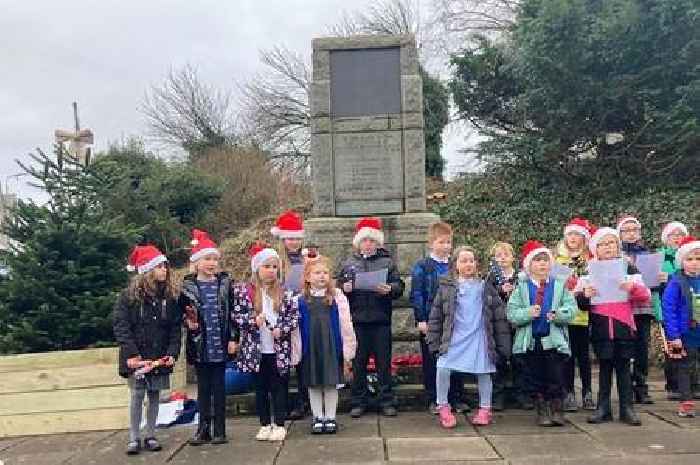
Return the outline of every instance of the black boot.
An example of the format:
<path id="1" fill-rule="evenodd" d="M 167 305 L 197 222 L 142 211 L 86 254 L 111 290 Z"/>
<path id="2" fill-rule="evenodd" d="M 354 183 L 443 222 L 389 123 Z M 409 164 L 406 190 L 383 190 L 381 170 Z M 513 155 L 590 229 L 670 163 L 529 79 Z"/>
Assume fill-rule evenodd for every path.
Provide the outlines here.
<path id="1" fill-rule="evenodd" d="M 551 408 L 551 420 L 554 426 L 564 426 L 566 422 L 563 413 L 563 402 L 561 398 L 554 399 L 550 402 Z"/>
<path id="2" fill-rule="evenodd" d="M 644 381 L 644 384 L 635 386 L 634 391 L 634 399 L 635 403 L 651 405 L 649 404 L 655 404 L 648 392 L 648 387 Z"/>
<path id="3" fill-rule="evenodd" d="M 538 396 L 535 400 L 536 417 L 536 421 L 538 426 L 547 427 L 555 426 L 554 425 L 551 418 L 551 413 L 549 403 L 545 402 L 543 398 Z"/>
<path id="4" fill-rule="evenodd" d="M 597 409 L 588 419 L 588 423 L 597 424 L 613 421 L 610 401 L 612 376 L 613 366 L 611 361 L 607 360 L 600 360 L 599 387 Z"/>
<path id="5" fill-rule="evenodd" d="M 194 437 L 188 441 L 188 444 L 192 446 L 199 446 L 208 443 L 212 440 L 211 435 L 210 425 L 211 419 L 200 419 L 199 425 Z"/>
<path id="6" fill-rule="evenodd" d="M 615 367 L 619 401 L 620 412 L 619 417 L 620 421 L 632 426 L 641 426 L 641 421 L 634 410 L 633 405 L 633 396 L 631 376 L 629 368 L 629 361 L 625 359 L 616 361 Z"/>
<path id="7" fill-rule="evenodd" d="M 212 444 L 224 444 L 228 442 L 226 437 L 225 424 L 225 417 L 217 415 L 214 419 L 213 424 L 213 438 L 211 441 Z"/>
<path id="8" fill-rule="evenodd" d="M 505 401 L 504 397 L 505 397 L 503 393 L 498 393 L 493 396 L 492 403 L 492 410 L 495 411 L 503 411 L 505 408 Z"/>

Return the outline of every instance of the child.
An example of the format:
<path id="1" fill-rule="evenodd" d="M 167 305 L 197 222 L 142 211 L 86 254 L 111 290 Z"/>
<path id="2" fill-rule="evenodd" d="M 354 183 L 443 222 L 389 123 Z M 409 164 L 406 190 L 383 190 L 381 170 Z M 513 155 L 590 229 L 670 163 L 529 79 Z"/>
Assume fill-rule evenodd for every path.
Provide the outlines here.
<path id="1" fill-rule="evenodd" d="M 184 309 L 187 328 L 187 362 L 194 365 L 197 373 L 197 397 L 200 413 L 199 424 L 194 438 L 189 441 L 190 446 L 197 446 L 210 442 L 215 445 L 227 443 L 225 427 L 225 367 L 228 356 L 236 352 L 238 335 L 231 321 L 233 283 L 228 274 L 219 271 L 219 263 L 220 253 L 215 244 L 204 231 L 194 228 L 190 260 L 194 273 L 184 277 L 180 306 Z M 213 439 L 210 427 L 213 419 Z"/>
<path id="2" fill-rule="evenodd" d="M 430 310 L 439 286 L 440 277 L 446 275 L 449 270 L 449 260 L 452 248 L 452 229 L 447 223 L 438 222 L 431 225 L 428 230 L 428 245 L 430 252 L 430 256 L 420 260 L 414 265 L 412 273 L 412 284 L 410 294 L 410 298 L 414 311 L 414 316 L 419 334 L 422 356 L 423 382 L 427 398 L 428 408 L 433 415 L 438 413 L 436 401 L 436 360 L 429 349 L 426 339 Z M 456 410 L 462 412 L 469 407 L 462 402 L 464 391 L 463 379 L 458 372 L 453 372 L 450 381 L 450 404 L 454 406 Z"/>
<path id="3" fill-rule="evenodd" d="M 649 395 L 647 382 L 649 353 L 648 348 L 652 322 L 654 318 L 654 311 L 650 301 L 637 301 L 632 304 L 636 329 L 634 360 L 632 376 L 635 402 L 646 404 L 653 404 L 653 400 Z M 649 253 L 647 248 L 642 245 L 641 238 L 641 224 L 637 218 L 628 215 L 621 218 L 617 226 L 617 231 L 621 240 L 623 253 L 630 263 L 634 265 L 639 254 Z"/>
<path id="4" fill-rule="evenodd" d="M 290 273 L 293 266 L 302 266 L 304 257 L 302 251 L 304 232 L 303 220 L 300 214 L 292 210 L 288 210 L 280 215 L 277 219 L 275 225 L 271 230 L 272 235 L 280 240 L 278 251 L 281 264 L 280 277 L 286 289 L 291 289 L 298 292 L 302 289 L 301 275 L 294 275 L 300 277 L 297 283 L 290 282 Z M 297 394 L 293 408 L 289 414 L 290 420 L 299 420 L 306 416 L 308 409 L 308 391 L 303 374 L 303 360 L 295 368 L 297 379 Z"/>
<path id="5" fill-rule="evenodd" d="M 299 326 L 301 330 L 303 373 L 308 383 L 311 408 L 314 416 L 311 429 L 313 434 L 327 433 L 332 434 L 337 432 L 336 413 L 338 398 L 338 387 L 344 384 L 344 379 L 351 377 L 351 368 L 357 345 L 352 323 L 348 301 L 342 291 L 336 289 L 331 278 L 330 265 L 326 257 L 309 258 L 305 264 L 303 297 L 299 299 Z"/>
<path id="6" fill-rule="evenodd" d="M 683 223 L 677 222 L 670 222 L 663 227 L 661 235 L 661 241 L 663 246 L 658 252 L 663 253 L 664 259 L 662 263 L 660 279 L 661 284 L 656 292 L 651 293 L 654 307 L 654 311 L 657 321 L 662 322 L 663 316 L 661 305 L 661 297 L 668 282 L 669 278 L 679 270 L 675 264 L 675 257 L 680 242 L 684 237 L 688 235 L 688 229 Z M 668 357 L 665 357 L 664 371 L 666 382 L 665 390 L 668 400 L 680 400 L 680 394 L 678 391 L 677 380 L 674 373 L 674 365 Z M 695 389 L 692 390 L 698 394 L 696 398 L 700 399 L 700 385 L 697 384 L 697 370 L 695 370 Z"/>
<path id="7" fill-rule="evenodd" d="M 550 274 L 553 258 L 551 251 L 537 241 L 527 241 L 523 247 L 522 256 L 522 264 L 523 274 L 508 302 L 508 318 L 517 328 L 512 352 L 526 355 L 526 382 L 536 406 L 538 425 L 546 427 L 553 426 L 563 426 L 565 422 L 562 411 L 562 405 L 566 387 L 565 370 L 570 352 L 568 337 L 568 325 L 575 317 L 577 310 L 576 302 L 571 292 L 567 290 L 563 280 L 551 278 Z"/>
<path id="8" fill-rule="evenodd" d="M 153 245 L 135 246 L 129 258 L 129 270 L 139 273 L 131 279 L 128 287 L 120 295 L 114 309 L 114 333 L 119 346 L 119 374 L 127 379 L 130 390 L 130 427 L 127 454 L 134 455 L 141 451 L 140 429 L 144 398 L 148 394 L 146 432 L 142 447 L 149 451 L 161 451 L 161 446 L 154 436 L 159 407 L 159 391 L 169 388 L 169 375 L 181 349 L 181 313 L 177 305 L 177 291 L 171 279 L 166 257 Z"/>
<path id="9" fill-rule="evenodd" d="M 591 331 L 591 339 L 599 364 L 599 379 L 598 402 L 596 411 L 587 421 L 594 424 L 612 421 L 612 413 L 610 399 L 613 369 L 615 371 L 620 407 L 620 421 L 633 426 L 641 426 L 641 421 L 635 412 L 633 406 L 630 366 L 630 359 L 634 357 L 637 337 L 633 309 L 634 303 L 647 304 L 650 300 L 650 291 L 643 283 L 634 266 L 628 263 L 626 279 L 617 285 L 629 294 L 629 300 L 622 302 L 606 302 L 592 305 L 589 316 Z M 599 229 L 593 234 L 589 243 L 589 249 L 595 260 L 616 260 L 622 257 L 620 238 L 616 229 L 604 227 Z M 585 298 L 591 299 L 597 292 L 588 279 L 580 280 Z"/>
<path id="10" fill-rule="evenodd" d="M 447 401 L 450 382 L 450 376 L 453 371 L 476 374 L 479 388 L 479 408 L 471 420 L 471 424 L 483 426 L 491 423 L 491 404 L 492 386 L 491 373 L 496 372 L 496 363 L 499 358 L 507 358 L 510 354 L 510 330 L 503 307 L 491 287 L 484 287 L 484 282 L 478 278 L 476 253 L 472 247 L 460 247 L 455 252 L 451 268 L 451 275 L 441 278 L 440 287 L 434 301 L 430 316 L 427 340 L 432 353 L 438 353 L 436 382 L 437 400 L 441 425 L 445 428 L 453 428 L 456 424 L 456 420 Z"/>
<path id="11" fill-rule="evenodd" d="M 234 319 L 241 331 L 241 345 L 238 360 L 238 366 L 241 371 L 255 374 L 256 396 L 256 407 L 261 427 L 255 438 L 259 441 L 284 441 L 286 435 L 285 422 L 287 411 L 288 379 L 292 353 L 291 334 L 298 325 L 299 314 L 298 307 L 298 295 L 292 291 L 283 291 L 278 275 L 280 264 L 279 254 L 273 249 L 256 243 L 250 250 L 253 280 L 251 286 L 239 286 L 235 292 Z M 271 420 L 271 408 L 274 412 L 274 427 Z"/>
<path id="12" fill-rule="evenodd" d="M 506 304 L 517 282 L 517 274 L 515 270 L 514 250 L 511 244 L 503 242 L 495 242 L 490 251 L 491 260 L 488 273 L 485 282 L 485 286 L 490 287 L 490 292 L 500 300 L 504 313 Z M 493 378 L 493 389 L 492 410 L 501 411 L 505 408 L 506 380 L 510 375 L 513 380 L 513 387 L 518 402 L 523 409 L 533 409 L 532 405 L 527 396 L 522 381 L 523 363 L 522 356 L 511 356 L 509 360 L 503 357 L 499 358 L 496 367 L 496 372 Z M 514 336 L 514 329 L 511 325 L 510 338 Z"/>
<path id="13" fill-rule="evenodd" d="M 363 415 L 367 407 L 368 396 L 367 383 L 367 365 L 370 355 L 374 355 L 380 387 L 379 400 L 382 414 L 386 416 L 397 416 L 392 391 L 390 367 L 392 348 L 391 326 L 392 300 L 400 297 L 404 290 L 404 284 L 388 251 L 383 248 L 385 242 L 380 218 L 369 217 L 360 219 L 356 224 L 353 245 L 356 252 L 343 263 L 338 278 L 339 284 L 348 297 L 354 328 L 358 343 L 357 353 L 353 363 L 352 407 L 351 416 L 356 419 Z M 359 272 L 387 270 L 387 283 L 378 285 L 374 290 L 354 289 L 354 280 Z"/>
<path id="14" fill-rule="evenodd" d="M 578 311 L 576 317 L 569 325 L 569 340 L 572 354 L 566 369 L 567 385 L 567 396 L 564 402 L 564 412 L 574 412 L 578 410 L 574 388 L 576 361 L 577 362 L 582 386 L 582 407 L 586 410 L 595 410 L 592 394 L 590 351 L 590 338 L 588 325 L 589 321 L 588 314 L 587 299 L 577 299 Z M 572 274 L 566 283 L 566 287 L 572 292 L 575 288 L 579 277 L 586 274 L 587 262 L 590 257 L 588 250 L 588 244 L 591 226 L 587 220 L 580 218 L 573 218 L 564 229 L 564 237 L 557 247 L 555 261 L 560 264 L 572 269 Z"/>
<path id="15" fill-rule="evenodd" d="M 664 323 L 672 362 L 675 366 L 678 380 L 678 387 L 681 395 L 678 411 L 679 417 L 695 417 L 695 408 L 692 395 L 691 374 L 690 365 L 698 362 L 700 346 L 700 241 L 690 235 L 682 240 L 676 254 L 676 264 L 681 270 L 673 275 L 663 294 L 663 307 Z"/>

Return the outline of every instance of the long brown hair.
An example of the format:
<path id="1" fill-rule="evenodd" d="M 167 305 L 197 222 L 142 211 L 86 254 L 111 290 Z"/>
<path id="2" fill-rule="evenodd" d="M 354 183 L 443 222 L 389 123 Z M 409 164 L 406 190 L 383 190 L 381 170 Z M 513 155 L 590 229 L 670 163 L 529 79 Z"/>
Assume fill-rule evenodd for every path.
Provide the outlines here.
<path id="1" fill-rule="evenodd" d="M 456 264 L 460 254 L 464 252 L 472 253 L 476 264 L 474 278 L 479 278 L 479 262 L 477 252 L 473 247 L 469 246 L 460 246 L 454 250 L 450 262 L 450 275 L 453 279 L 457 280 L 459 276 Z"/>
<path id="2" fill-rule="evenodd" d="M 259 271 L 252 274 L 252 281 L 254 288 L 254 300 L 253 302 L 256 314 L 259 315 L 263 312 L 263 292 L 266 287 L 261 278 L 260 279 Z M 278 272 L 275 278 L 275 280 L 268 292 L 273 301 L 273 310 L 278 313 L 279 311 L 280 304 L 282 300 L 282 296 L 283 292 Z"/>
<path id="3" fill-rule="evenodd" d="M 305 261 L 304 268 L 302 295 L 308 300 L 311 296 L 311 284 L 309 279 L 312 271 L 315 267 L 321 266 L 326 268 L 330 276 L 331 270 L 330 260 L 327 257 L 318 255 L 314 258 L 309 258 Z M 335 292 L 335 283 L 333 279 L 329 279 L 326 289 L 325 298 L 327 304 L 332 306 Z"/>
<path id="4" fill-rule="evenodd" d="M 291 268 L 291 262 L 289 258 L 288 250 L 285 244 L 285 239 L 279 239 L 278 244 L 277 251 L 280 258 L 280 266 L 279 273 L 281 281 L 284 282 Z M 301 241 L 299 252 L 300 254 L 303 247 L 303 239 L 300 239 Z"/>
<path id="5" fill-rule="evenodd" d="M 128 290 L 128 294 L 129 300 L 133 303 L 138 301 L 142 302 L 146 297 L 155 298 L 158 296 L 158 282 L 155 278 L 155 269 L 143 274 L 138 274 L 132 277 L 129 283 Z M 164 289 L 165 293 L 164 297 L 170 299 L 176 299 L 179 295 L 179 288 L 172 278 L 171 268 L 167 266 L 166 278 L 164 282 Z"/>

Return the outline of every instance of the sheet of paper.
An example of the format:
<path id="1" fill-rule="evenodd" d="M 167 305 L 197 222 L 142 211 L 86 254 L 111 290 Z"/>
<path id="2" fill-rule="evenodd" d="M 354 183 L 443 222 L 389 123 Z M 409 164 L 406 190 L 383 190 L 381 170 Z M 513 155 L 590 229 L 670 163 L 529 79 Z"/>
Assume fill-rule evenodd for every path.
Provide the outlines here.
<path id="1" fill-rule="evenodd" d="M 295 265 L 291 265 L 285 277 L 285 281 L 284 285 L 285 289 L 294 291 L 298 292 L 302 289 L 303 272 L 304 266 L 300 264 Z"/>
<path id="2" fill-rule="evenodd" d="M 590 285 L 596 289 L 597 293 L 591 300 L 592 304 L 620 302 L 626 302 L 629 298 L 628 293 L 619 287 L 625 281 L 626 273 L 626 265 L 623 259 L 617 259 L 615 260 L 594 260 L 588 263 L 589 277 Z"/>
<path id="3" fill-rule="evenodd" d="M 656 287 L 660 285 L 659 276 L 663 259 L 663 253 L 651 253 L 649 254 L 643 254 L 637 255 L 635 263 L 641 274 L 645 285 L 650 288 Z"/>
<path id="4" fill-rule="evenodd" d="M 380 285 L 387 284 L 388 270 L 387 268 L 381 270 L 366 272 L 359 272 L 355 275 L 354 288 L 360 290 L 375 290 Z"/>
<path id="5" fill-rule="evenodd" d="M 556 279 L 561 279 L 566 280 L 572 274 L 573 270 L 566 266 L 555 262 L 552 266 L 550 273 L 550 276 Z"/>

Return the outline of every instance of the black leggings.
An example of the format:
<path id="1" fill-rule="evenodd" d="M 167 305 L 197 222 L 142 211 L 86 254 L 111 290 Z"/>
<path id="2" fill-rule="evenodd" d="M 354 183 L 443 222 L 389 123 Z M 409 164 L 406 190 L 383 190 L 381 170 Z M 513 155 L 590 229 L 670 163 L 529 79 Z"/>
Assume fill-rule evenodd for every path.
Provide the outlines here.
<path id="1" fill-rule="evenodd" d="M 590 351 L 589 347 L 590 339 L 588 326 L 568 325 L 569 332 L 571 355 L 566 366 L 566 370 L 567 392 L 574 392 L 575 372 L 576 365 L 578 365 L 580 378 L 581 378 L 582 390 L 583 396 L 592 392 L 591 372 Z"/>
<path id="2" fill-rule="evenodd" d="M 213 432 L 214 436 L 225 436 L 225 402 L 226 398 L 225 391 L 225 363 L 202 363 L 196 364 L 198 399 L 201 421 L 208 422 L 213 418 Z M 212 413 L 212 399 L 213 401 L 213 416 Z"/>
<path id="3" fill-rule="evenodd" d="M 261 426 L 267 426 L 271 424 L 271 409 L 274 413 L 275 425 L 284 427 L 287 413 L 288 377 L 279 374 L 276 364 L 276 354 L 262 354 L 259 372 L 255 375 L 256 395 L 256 408 Z"/>

